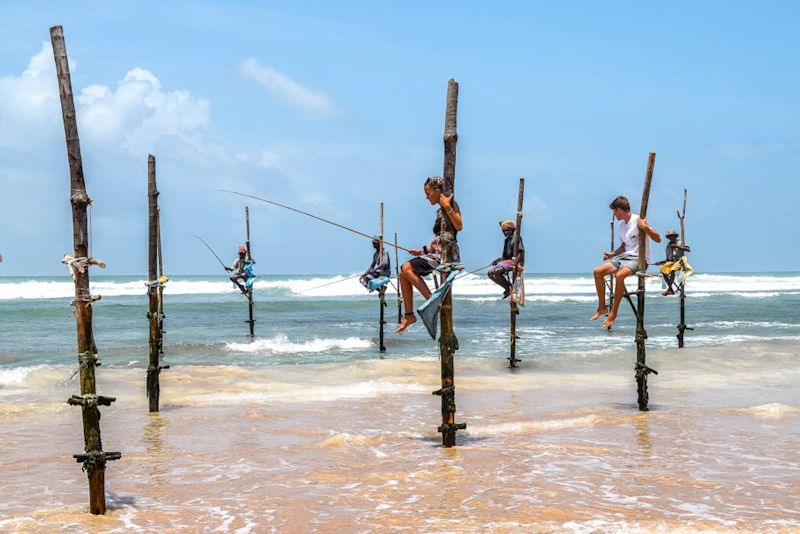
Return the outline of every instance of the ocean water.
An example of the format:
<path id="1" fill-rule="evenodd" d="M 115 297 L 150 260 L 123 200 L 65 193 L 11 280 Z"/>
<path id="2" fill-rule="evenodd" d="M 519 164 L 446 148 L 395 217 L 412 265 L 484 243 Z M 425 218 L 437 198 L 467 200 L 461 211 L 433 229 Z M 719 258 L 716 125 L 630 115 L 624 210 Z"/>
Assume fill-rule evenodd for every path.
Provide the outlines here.
<path id="1" fill-rule="evenodd" d="M 647 305 L 648 363 L 660 372 L 650 377 L 651 412 L 636 410 L 634 320 L 625 301 L 612 332 L 588 320 L 596 304 L 593 283 L 588 275 L 528 275 L 527 302 L 518 320 L 520 368 L 508 370 L 508 307 L 497 287 L 482 276 L 467 276 L 454 285 L 454 318 L 461 349 L 456 353 L 457 421 L 468 423 L 453 450 L 439 447 L 439 398 L 430 394 L 440 386 L 437 348 L 420 323 L 401 335 L 390 333 L 398 317 L 393 289 L 388 290 L 386 353 L 379 354 L 377 338 L 378 300 L 353 280 L 313 289 L 346 276 L 263 276 L 256 283 L 256 340 L 247 339 L 247 303 L 224 277 L 173 277 L 165 291 L 165 362 L 172 366 L 161 374 L 161 413 L 149 414 L 144 390 L 147 355 L 147 304 L 142 277 L 93 277 L 93 292 L 104 296 L 94 307 L 94 330 L 103 364 L 97 371 L 98 393 L 118 397 L 101 421 L 105 451 L 122 451 L 123 459 L 109 464 L 106 474 L 109 513 L 101 518 L 87 514 L 86 478 L 70 456 L 83 448 L 80 411 L 64 401 L 78 390 L 70 279 L 0 277 L 0 531 L 21 532 L 214 532 L 373 532 L 639 532 L 643 531 L 800 532 L 800 394 L 800 273 L 753 273 L 749 274 L 696 274 L 688 283 L 686 349 L 677 349 L 678 298 L 661 296 L 659 281 L 649 280 Z"/>
<path id="2" fill-rule="evenodd" d="M 356 360 L 378 357 L 378 300 L 353 279 L 317 289 L 313 288 L 350 275 L 334 276 L 264 276 L 255 281 L 256 340 L 251 342 L 246 335 L 247 306 L 245 300 L 224 277 L 174 277 L 165 289 L 166 359 L 175 365 L 237 365 L 249 367 Z M 687 284 L 686 322 L 696 330 L 686 332 L 686 346 L 702 346 L 749 340 L 800 339 L 800 273 L 730 274 L 697 274 Z M 531 359 L 575 357 L 598 351 L 620 351 L 630 347 L 635 321 L 628 304 L 623 301 L 616 327 L 609 333 L 587 320 L 597 304 L 591 277 L 583 275 L 537 275 L 527 277 L 527 303 L 518 320 L 518 357 Z M 71 365 L 75 360 L 74 321 L 69 304 L 74 290 L 70 278 L 28 278 L 0 277 L 0 368 L 5 370 L 36 365 Z M 92 291 L 104 297 L 94 307 L 94 331 L 103 362 L 110 366 L 147 366 L 147 305 L 142 277 L 92 277 Z M 456 332 L 462 341 L 458 357 L 508 357 L 508 304 L 499 299 L 499 288 L 484 276 L 468 275 L 454 285 Z M 675 347 L 679 304 L 677 297 L 661 297 L 660 281 L 649 279 L 646 324 L 649 348 Z M 398 321 L 394 287 L 387 294 L 386 359 L 437 355 L 437 348 L 419 322 L 402 336 L 390 333 Z"/>

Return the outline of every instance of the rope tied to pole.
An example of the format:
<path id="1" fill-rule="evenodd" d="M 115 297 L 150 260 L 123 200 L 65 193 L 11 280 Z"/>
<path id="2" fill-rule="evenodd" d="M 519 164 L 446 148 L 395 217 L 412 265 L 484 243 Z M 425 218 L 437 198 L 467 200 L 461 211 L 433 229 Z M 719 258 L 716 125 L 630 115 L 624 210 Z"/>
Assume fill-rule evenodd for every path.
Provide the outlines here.
<path id="1" fill-rule="evenodd" d="M 143 283 L 147 288 L 147 296 L 151 296 L 150 295 L 153 289 L 158 288 L 162 288 L 166 286 L 166 284 L 169 280 L 169 278 L 165 276 L 161 276 L 156 280 L 149 280 Z"/>
<path id="2" fill-rule="evenodd" d="M 105 261 L 89 257 L 81 257 L 73 258 L 70 254 L 65 254 L 60 261 L 66 265 L 74 282 L 76 279 L 77 273 L 85 273 L 87 268 L 92 265 L 96 265 L 104 269 L 107 265 Z"/>

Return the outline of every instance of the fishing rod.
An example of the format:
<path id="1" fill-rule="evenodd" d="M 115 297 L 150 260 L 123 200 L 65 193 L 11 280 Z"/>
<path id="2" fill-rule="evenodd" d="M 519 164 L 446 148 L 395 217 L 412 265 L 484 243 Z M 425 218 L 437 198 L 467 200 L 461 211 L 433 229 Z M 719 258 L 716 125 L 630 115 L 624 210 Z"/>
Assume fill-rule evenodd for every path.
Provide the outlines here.
<path id="1" fill-rule="evenodd" d="M 324 287 L 335 284 L 341 282 L 349 280 L 362 276 L 362 274 L 359 274 L 349 277 L 337 280 L 317 286 L 297 292 L 300 293 L 304 293 Z"/>
<path id="2" fill-rule="evenodd" d="M 492 265 L 491 263 L 484 266 L 469 272 L 465 273 L 462 274 L 455 278 L 454 281 L 457 280 L 461 278 L 485 269 L 492 266 L 493 264 Z"/>
<path id="3" fill-rule="evenodd" d="M 224 263 L 208 244 L 207 242 L 200 237 L 194 234 L 189 234 L 191 235 L 199 240 L 203 243 L 219 262 L 223 268 L 227 271 L 229 267 L 224 264 Z"/>
<path id="4" fill-rule="evenodd" d="M 237 195 L 244 197 L 253 199 L 264 202 L 305 215 L 310 217 L 335 226 L 372 240 L 376 237 L 363 232 L 323 218 L 301 210 L 285 205 L 263 198 L 243 193 L 224 189 L 220 189 L 219 191 Z M 410 249 L 384 241 L 384 245 L 392 246 L 410 253 Z"/>

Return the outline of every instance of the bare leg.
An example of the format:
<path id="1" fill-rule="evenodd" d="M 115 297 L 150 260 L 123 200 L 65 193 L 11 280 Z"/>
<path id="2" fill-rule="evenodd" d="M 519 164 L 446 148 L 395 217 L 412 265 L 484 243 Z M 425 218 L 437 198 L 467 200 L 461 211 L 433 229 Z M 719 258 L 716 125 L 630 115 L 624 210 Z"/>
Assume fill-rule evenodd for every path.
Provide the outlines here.
<path id="1" fill-rule="evenodd" d="M 405 262 L 402 267 L 398 278 L 405 308 L 405 314 L 402 321 L 394 331 L 396 333 L 402 332 L 412 324 L 416 322 L 416 318 L 414 314 L 413 297 L 413 288 L 416 287 L 425 299 L 430 298 L 431 293 L 424 280 L 421 279 L 408 262 Z"/>
<path id="2" fill-rule="evenodd" d="M 617 317 L 618 309 L 626 289 L 624 282 L 625 278 L 631 275 L 632 271 L 627 267 L 623 267 L 617 271 L 615 276 L 616 280 L 616 283 L 613 302 L 611 310 L 603 324 L 604 328 L 611 329 Z"/>
<path id="3" fill-rule="evenodd" d="M 593 271 L 594 278 L 598 299 L 598 307 L 596 311 L 589 320 L 597 320 L 600 316 L 608 313 L 608 309 L 606 305 L 605 296 L 606 288 L 605 281 L 605 277 L 616 272 L 616 267 L 606 261 L 596 267 Z"/>

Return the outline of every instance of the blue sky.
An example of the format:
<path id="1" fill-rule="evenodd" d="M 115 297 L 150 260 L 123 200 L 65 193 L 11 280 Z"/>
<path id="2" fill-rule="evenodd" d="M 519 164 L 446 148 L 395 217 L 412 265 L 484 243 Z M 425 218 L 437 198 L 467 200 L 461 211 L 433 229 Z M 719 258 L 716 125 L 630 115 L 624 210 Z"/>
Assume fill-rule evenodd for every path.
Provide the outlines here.
<path id="1" fill-rule="evenodd" d="M 216 273 L 216 261 L 190 234 L 201 234 L 228 262 L 244 235 L 243 200 L 215 190 L 233 189 L 273 199 L 369 232 L 377 232 L 379 202 L 385 202 L 387 236 L 397 232 L 402 245 L 419 247 L 429 239 L 433 213 L 421 191 L 425 177 L 441 173 L 444 101 L 449 77 L 460 82 L 456 195 L 465 216 L 460 248 L 468 268 L 483 265 L 500 253 L 502 240 L 496 221 L 514 216 L 518 176 L 526 176 L 524 231 L 529 272 L 589 272 L 608 245 L 609 201 L 618 194 L 627 194 L 638 212 L 648 151 L 657 153 L 648 220 L 663 233 L 677 226 L 683 188 L 688 188 L 687 233 L 695 269 L 708 272 L 798 270 L 800 255 L 797 248 L 800 88 L 800 40 L 796 27 L 800 9 L 794 2 L 612 2 L 391 3 L 387 2 L 188 2 L 90 3 L 7 3 L 0 14 L 4 37 L 0 42 L 0 244 L 2 275 L 65 274 L 59 258 L 72 247 L 66 152 L 49 36 L 51 25 L 63 25 L 71 62 L 88 193 L 93 199 L 93 255 L 108 262 L 107 274 L 146 274 L 146 154 L 157 156 L 166 271 L 173 274 Z M 278 208 L 251 202 L 253 248 L 261 273 L 354 273 L 370 263 L 369 241 Z"/>

